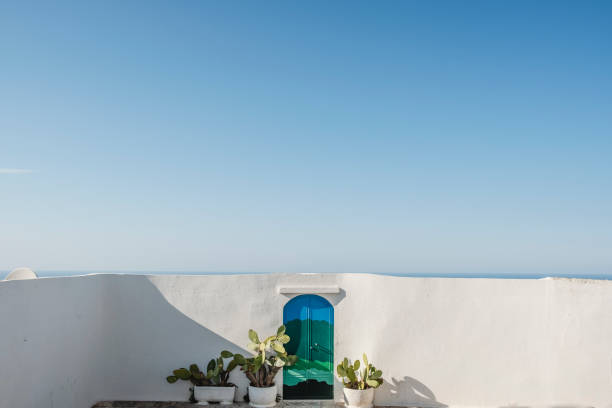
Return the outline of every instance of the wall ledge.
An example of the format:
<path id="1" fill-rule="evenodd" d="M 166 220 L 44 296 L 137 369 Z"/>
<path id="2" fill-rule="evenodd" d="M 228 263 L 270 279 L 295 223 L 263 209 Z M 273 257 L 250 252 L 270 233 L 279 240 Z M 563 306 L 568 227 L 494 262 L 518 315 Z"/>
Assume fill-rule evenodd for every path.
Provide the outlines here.
<path id="1" fill-rule="evenodd" d="M 280 285 L 276 287 L 279 294 L 336 294 L 340 293 L 340 289 L 338 285 L 321 285 L 317 286 L 301 285 Z"/>

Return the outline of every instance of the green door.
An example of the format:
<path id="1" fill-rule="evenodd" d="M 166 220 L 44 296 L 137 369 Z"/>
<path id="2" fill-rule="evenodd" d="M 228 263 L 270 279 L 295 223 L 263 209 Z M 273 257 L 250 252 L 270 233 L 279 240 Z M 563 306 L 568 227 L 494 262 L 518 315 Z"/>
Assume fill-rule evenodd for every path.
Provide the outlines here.
<path id="1" fill-rule="evenodd" d="M 298 356 L 299 360 L 294 366 L 284 368 L 283 399 L 333 399 L 333 328 L 334 324 L 333 307 L 326 299 L 315 295 L 301 295 L 292 299 L 285 305 L 283 321 L 286 327 L 286 333 L 290 336 L 291 340 L 286 346 L 287 351 Z"/>

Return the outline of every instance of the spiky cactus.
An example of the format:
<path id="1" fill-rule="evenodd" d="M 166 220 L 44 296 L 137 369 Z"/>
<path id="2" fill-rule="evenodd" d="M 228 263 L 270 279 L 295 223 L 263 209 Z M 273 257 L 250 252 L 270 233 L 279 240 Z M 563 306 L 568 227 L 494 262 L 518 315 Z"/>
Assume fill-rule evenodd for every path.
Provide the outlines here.
<path id="1" fill-rule="evenodd" d="M 218 386 L 222 387 L 233 386 L 235 385 L 229 382 L 229 374 L 242 362 L 246 359 L 240 354 L 234 354 L 224 349 L 217 359 L 211 359 L 208 364 L 205 373 L 201 371 L 197 364 L 190 364 L 189 369 L 183 368 L 173 370 L 173 375 L 166 377 L 167 383 L 176 383 L 178 380 L 189 381 L 195 386 Z M 233 357 L 225 369 L 224 365 L 224 359 Z M 193 394 L 193 388 L 190 388 L 191 394 L 190 401 L 195 401 Z"/>
<path id="2" fill-rule="evenodd" d="M 283 325 L 278 328 L 276 335 L 269 336 L 265 340 L 260 341 L 259 336 L 254 330 L 250 329 L 248 334 L 250 341 L 247 347 L 255 353 L 254 357 L 248 358 L 238 362 L 242 370 L 250 381 L 250 385 L 256 387 L 269 387 L 274 385 L 274 379 L 279 370 L 285 366 L 293 366 L 299 357 L 292 355 L 288 355 L 284 347 L 291 339 L 285 332 L 285 326 Z"/>
<path id="3" fill-rule="evenodd" d="M 355 360 L 352 365 L 346 357 L 337 367 L 337 373 L 339 378 L 346 388 L 362 390 L 370 388 L 378 388 L 383 382 L 382 375 L 382 371 L 376 369 L 373 365 L 369 363 L 365 352 L 363 355 L 363 367 L 360 371 L 361 364 L 359 360 Z"/>
<path id="4" fill-rule="evenodd" d="M 244 357 L 240 354 L 234 354 L 228 351 L 224 350 L 217 359 L 211 359 L 208 364 L 207 369 L 206 377 L 213 385 L 220 386 L 233 386 L 234 384 L 228 382 L 230 373 L 238 366 L 240 362 L 244 361 Z M 224 367 L 224 358 L 233 358 L 229 363 L 225 369 Z"/>

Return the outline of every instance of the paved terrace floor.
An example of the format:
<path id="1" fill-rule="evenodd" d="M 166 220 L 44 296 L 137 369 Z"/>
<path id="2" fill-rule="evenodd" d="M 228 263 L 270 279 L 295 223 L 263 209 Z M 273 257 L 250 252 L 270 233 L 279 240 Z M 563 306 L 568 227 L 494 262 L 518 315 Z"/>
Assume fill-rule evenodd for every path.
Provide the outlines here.
<path id="1" fill-rule="evenodd" d="M 194 403 L 186 402 L 150 401 L 106 401 L 97 403 L 91 408 L 188 408 L 194 408 L 200 406 Z M 275 408 L 344 408 L 344 404 L 331 401 L 282 401 L 277 404 Z M 211 408 L 249 408 L 248 403 L 236 403 L 229 405 L 209 404 Z"/>

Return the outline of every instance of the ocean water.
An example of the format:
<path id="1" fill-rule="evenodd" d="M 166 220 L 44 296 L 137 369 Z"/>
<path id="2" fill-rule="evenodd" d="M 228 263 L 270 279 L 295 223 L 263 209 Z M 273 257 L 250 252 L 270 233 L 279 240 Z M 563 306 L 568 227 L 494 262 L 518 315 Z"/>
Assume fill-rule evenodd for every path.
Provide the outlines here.
<path id="1" fill-rule="evenodd" d="M 370 272 L 373 274 L 390 276 L 417 277 L 458 278 L 495 279 L 539 279 L 551 277 L 566 278 L 592 279 L 601 280 L 612 280 L 612 273 L 590 274 L 575 274 L 567 273 L 553 274 L 531 273 L 441 273 L 386 273 Z M 35 271 L 39 277 L 54 277 L 71 276 L 93 274 L 118 274 L 141 275 L 231 275 L 254 274 L 265 274 L 268 272 L 193 272 L 171 271 L 65 271 Z M 0 280 L 4 279 L 10 271 L 0 271 Z"/>

